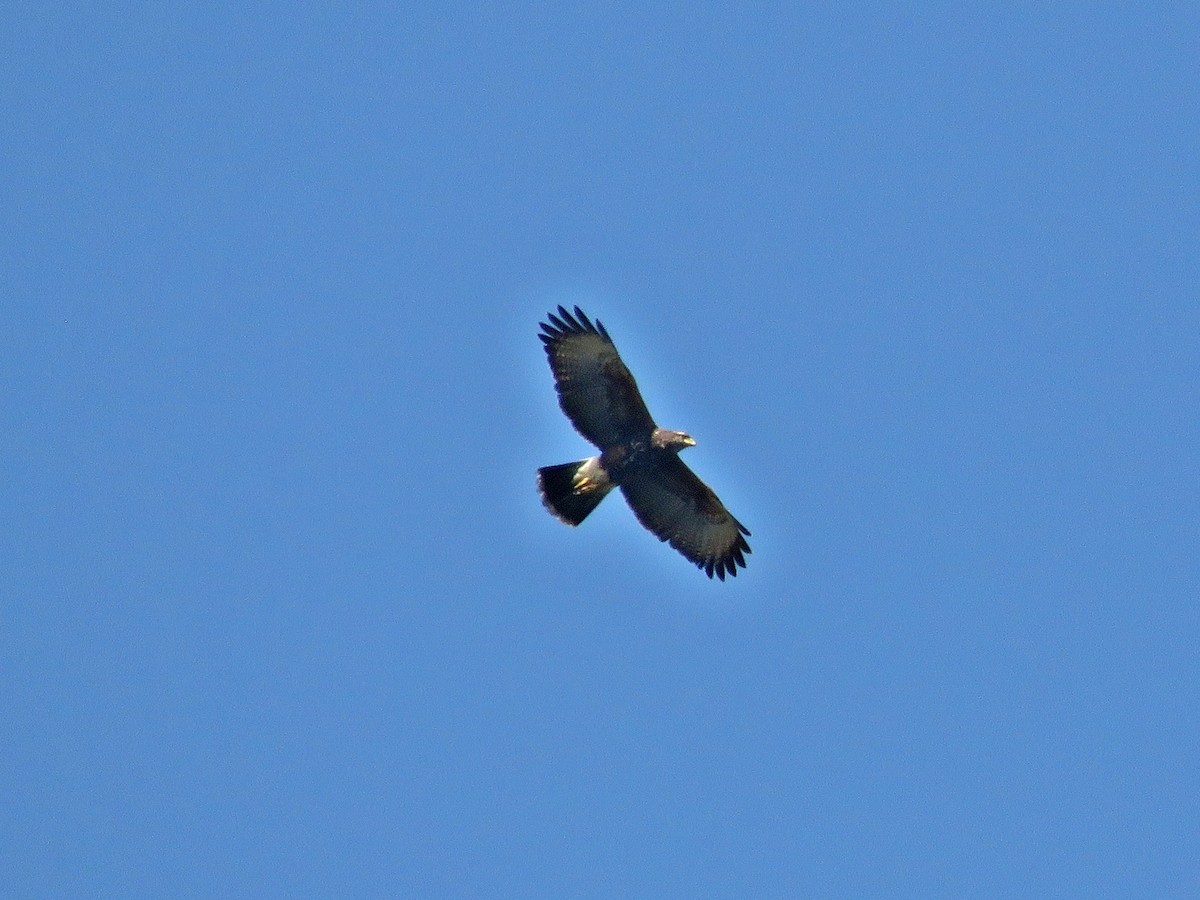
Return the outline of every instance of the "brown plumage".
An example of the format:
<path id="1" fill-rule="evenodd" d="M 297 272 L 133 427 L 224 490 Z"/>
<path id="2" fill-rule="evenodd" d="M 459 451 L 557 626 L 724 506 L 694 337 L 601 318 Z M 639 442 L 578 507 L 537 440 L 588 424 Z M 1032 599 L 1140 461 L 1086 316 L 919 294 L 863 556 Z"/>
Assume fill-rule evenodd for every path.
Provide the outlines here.
<path id="1" fill-rule="evenodd" d="M 714 493 L 678 458 L 678 452 L 696 443 L 686 433 L 658 428 L 603 324 L 591 321 L 576 305 L 573 314 L 561 306 L 541 326 L 541 338 L 553 373 L 561 407 L 580 434 L 602 451 L 598 457 L 538 469 L 538 488 L 547 510 L 566 523 L 578 526 L 613 488 L 618 486 L 641 524 L 712 577 L 735 576 L 751 550 L 745 539 L 751 533 L 730 514 Z"/>

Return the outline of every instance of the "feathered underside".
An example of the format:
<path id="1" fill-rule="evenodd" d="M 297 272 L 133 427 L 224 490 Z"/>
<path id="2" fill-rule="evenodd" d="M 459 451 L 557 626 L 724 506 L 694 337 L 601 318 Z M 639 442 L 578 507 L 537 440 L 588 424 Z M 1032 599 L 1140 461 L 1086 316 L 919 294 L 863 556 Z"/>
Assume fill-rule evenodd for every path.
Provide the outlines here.
<path id="1" fill-rule="evenodd" d="M 574 316 L 560 305 L 558 315 L 548 314 L 549 322 L 542 324 L 540 334 L 555 381 L 561 408 L 581 435 L 601 449 L 627 441 L 654 428 L 654 423 L 633 377 L 619 356 L 611 339 L 601 323 L 591 321 L 577 306 Z"/>
<path id="2" fill-rule="evenodd" d="M 664 454 L 650 467 L 624 478 L 620 484 L 620 489 L 640 522 L 661 540 L 667 542 L 711 577 L 737 576 L 737 567 L 746 567 L 745 555 L 752 552 L 745 538 L 751 532 L 731 515 L 711 489 L 675 454 Z"/>

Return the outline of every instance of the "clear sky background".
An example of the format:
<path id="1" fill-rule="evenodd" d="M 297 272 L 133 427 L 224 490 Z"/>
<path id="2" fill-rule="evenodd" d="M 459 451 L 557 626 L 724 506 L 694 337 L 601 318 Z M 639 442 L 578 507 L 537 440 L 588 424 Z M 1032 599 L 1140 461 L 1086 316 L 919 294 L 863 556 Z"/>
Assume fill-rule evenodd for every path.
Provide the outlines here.
<path id="1" fill-rule="evenodd" d="M 244 3 L 6 4 L 0 16 L 3 523 L 0 527 L 0 866 L 5 896 L 823 897 L 1196 896 L 1200 893 L 1200 433 L 1200 14 L 1194 4 L 765 4 L 336 4 Z M 642 529 L 615 494 L 577 531 L 547 516 L 534 493 L 534 468 L 589 453 L 557 408 L 536 325 L 557 303 L 578 304 L 608 326 L 658 420 L 699 440 L 684 458 L 753 532 L 750 565 L 735 581 L 713 582 Z"/>

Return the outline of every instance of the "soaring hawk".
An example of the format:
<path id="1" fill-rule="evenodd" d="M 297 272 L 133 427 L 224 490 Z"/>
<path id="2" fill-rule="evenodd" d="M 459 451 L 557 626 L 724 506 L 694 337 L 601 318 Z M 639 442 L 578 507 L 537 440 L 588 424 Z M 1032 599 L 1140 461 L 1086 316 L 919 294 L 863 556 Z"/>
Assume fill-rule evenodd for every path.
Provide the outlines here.
<path id="1" fill-rule="evenodd" d="M 697 443 L 687 433 L 658 428 L 603 324 L 589 320 L 577 305 L 573 315 L 560 305 L 557 314 L 550 313 L 540 335 L 555 379 L 561 408 L 581 435 L 600 449 L 600 456 L 539 469 L 537 482 L 543 503 L 551 513 L 571 526 L 578 526 L 612 489 L 618 486 L 641 524 L 712 577 L 735 576 L 751 550 L 745 539 L 751 532 L 730 514 L 712 490 L 679 459 L 678 452 Z"/>

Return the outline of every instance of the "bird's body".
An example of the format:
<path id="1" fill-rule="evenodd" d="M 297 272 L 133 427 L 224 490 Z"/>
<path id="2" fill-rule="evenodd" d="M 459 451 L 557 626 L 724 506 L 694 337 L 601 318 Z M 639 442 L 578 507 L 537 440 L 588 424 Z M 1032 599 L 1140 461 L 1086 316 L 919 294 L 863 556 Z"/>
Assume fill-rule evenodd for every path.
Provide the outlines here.
<path id="1" fill-rule="evenodd" d="M 538 489 L 548 510 L 567 524 L 579 525 L 611 490 L 618 486 L 641 523 L 711 576 L 736 575 L 750 549 L 743 536 L 751 533 L 727 511 L 713 492 L 677 457 L 680 451 L 696 444 L 688 434 L 656 426 L 633 379 L 600 321 L 593 322 L 576 306 L 573 315 L 560 305 L 557 315 L 551 313 L 540 334 L 554 375 L 561 408 L 582 435 L 602 450 L 598 457 L 538 469 Z"/>

